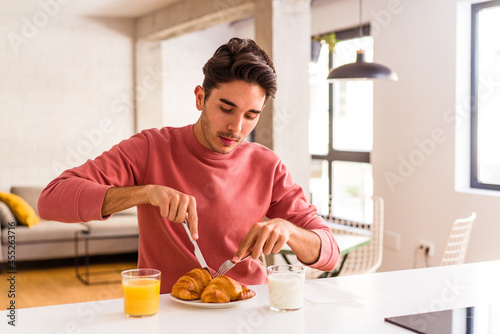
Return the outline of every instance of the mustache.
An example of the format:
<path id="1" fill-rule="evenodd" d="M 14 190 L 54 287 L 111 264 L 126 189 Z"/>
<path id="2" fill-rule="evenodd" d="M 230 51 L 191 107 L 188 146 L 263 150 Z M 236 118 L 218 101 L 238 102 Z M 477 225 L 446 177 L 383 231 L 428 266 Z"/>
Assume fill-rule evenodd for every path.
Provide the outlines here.
<path id="1" fill-rule="evenodd" d="M 241 140 L 241 137 L 233 135 L 235 134 L 231 132 L 225 132 L 219 131 L 218 130 L 217 135 L 220 136 L 231 139 L 239 141 Z"/>

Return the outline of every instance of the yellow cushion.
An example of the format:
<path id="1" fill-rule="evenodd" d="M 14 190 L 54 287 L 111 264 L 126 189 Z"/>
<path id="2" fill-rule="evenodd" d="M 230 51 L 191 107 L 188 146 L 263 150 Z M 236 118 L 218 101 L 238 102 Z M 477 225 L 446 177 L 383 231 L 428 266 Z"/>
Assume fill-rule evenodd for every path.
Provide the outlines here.
<path id="1" fill-rule="evenodd" d="M 6 203 L 9 207 L 20 224 L 25 225 L 31 227 L 35 225 L 40 222 L 40 218 L 37 215 L 33 208 L 21 197 L 17 195 L 9 193 L 0 193 L 0 200 Z"/>

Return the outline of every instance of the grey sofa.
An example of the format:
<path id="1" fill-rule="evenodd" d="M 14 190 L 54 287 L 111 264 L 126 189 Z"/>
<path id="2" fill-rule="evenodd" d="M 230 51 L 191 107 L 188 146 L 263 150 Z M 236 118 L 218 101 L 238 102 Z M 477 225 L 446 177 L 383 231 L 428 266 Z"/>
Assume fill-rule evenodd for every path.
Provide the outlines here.
<path id="1" fill-rule="evenodd" d="M 138 248 L 138 228 L 136 208 L 123 211 L 115 214 L 105 221 L 93 221 L 85 223 L 64 223 L 44 220 L 32 227 L 17 224 L 15 228 L 11 228 L 9 233 L 9 222 L 14 216 L 8 207 L 2 202 L 0 206 L 0 218 L 5 217 L 0 223 L 1 228 L 0 249 L 0 264 L 13 259 L 12 255 L 16 256 L 15 261 L 26 261 L 69 258 L 74 257 L 76 252 L 75 245 L 78 245 L 78 254 L 99 255 L 127 253 L 136 252 Z M 12 187 L 10 192 L 23 198 L 36 212 L 38 199 L 43 187 Z M 14 249 L 8 245 L 15 245 Z M 84 246 L 87 241 L 87 247 Z"/>

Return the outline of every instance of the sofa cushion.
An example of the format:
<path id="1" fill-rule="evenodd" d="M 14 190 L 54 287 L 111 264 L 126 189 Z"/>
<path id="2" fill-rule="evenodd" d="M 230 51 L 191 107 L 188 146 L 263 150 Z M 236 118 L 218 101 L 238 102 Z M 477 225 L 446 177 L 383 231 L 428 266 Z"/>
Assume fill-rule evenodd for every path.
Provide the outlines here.
<path id="1" fill-rule="evenodd" d="M 85 231 L 86 229 L 83 224 L 75 223 L 64 223 L 52 221 L 44 221 L 32 228 L 24 226 L 17 226 L 15 231 L 16 239 L 16 244 L 31 243 L 41 243 L 54 242 L 68 240 L 74 240 L 75 233 L 79 231 Z M 2 242 L 7 243 L 7 229 L 3 228 L 2 231 Z"/>
<path id="2" fill-rule="evenodd" d="M 38 199 L 43 189 L 43 187 L 31 186 L 15 186 L 11 187 L 11 193 L 12 193 L 21 197 L 34 209 L 37 215 L 38 215 L 37 209 L 37 205 Z"/>
<path id="3" fill-rule="evenodd" d="M 128 209 L 121 211 L 118 212 L 113 214 L 114 216 L 119 215 L 137 215 L 137 207 L 135 206 Z"/>
<path id="4" fill-rule="evenodd" d="M 139 233 L 138 226 L 137 216 L 133 215 L 114 215 L 104 221 L 93 221 L 85 223 L 81 223 L 88 229 L 88 233 L 94 236 L 111 237 L 115 236 L 136 235 Z"/>
<path id="5" fill-rule="evenodd" d="M 5 227 L 9 227 L 8 223 L 12 222 L 16 222 L 16 221 L 15 217 L 10 209 L 7 205 L 7 204 L 1 201 L 0 202 L 0 222 L 1 226 Z"/>
<path id="6" fill-rule="evenodd" d="M 32 207 L 21 197 L 15 194 L 9 193 L 0 193 L 0 200 L 7 204 L 19 223 L 31 227 L 35 225 L 40 222 L 40 219 Z"/>

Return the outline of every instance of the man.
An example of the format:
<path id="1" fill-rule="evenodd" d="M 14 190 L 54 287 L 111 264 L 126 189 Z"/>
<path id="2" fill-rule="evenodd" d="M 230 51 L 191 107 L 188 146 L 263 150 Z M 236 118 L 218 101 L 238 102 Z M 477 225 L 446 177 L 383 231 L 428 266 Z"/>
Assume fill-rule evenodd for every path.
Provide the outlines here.
<path id="1" fill-rule="evenodd" d="M 330 230 L 318 216 L 315 208 L 307 204 L 302 188 L 294 183 L 287 169 L 273 152 L 260 145 L 243 141 L 255 127 L 266 101 L 275 95 L 277 87 L 275 70 L 269 56 L 251 40 L 234 38 L 219 48 L 203 68 L 204 84 L 195 88 L 196 108 L 202 112 L 196 124 L 183 127 L 145 130 L 80 166 L 64 172 L 44 189 L 38 203 L 38 211 L 42 218 L 70 222 L 78 222 L 103 219 L 114 213 L 134 206 L 138 206 L 139 234 L 139 253 L 138 266 L 159 269 L 162 273 L 162 293 L 168 293 L 178 278 L 199 265 L 192 251 L 192 246 L 181 224 L 187 219 L 193 239 L 197 239 L 209 267 L 214 271 L 227 259 L 238 261 L 249 253 L 253 259 L 240 262 L 227 274 L 245 284 L 260 284 L 266 282 L 266 270 L 257 259 L 262 254 L 278 253 L 284 245 L 288 244 L 302 263 L 321 270 L 333 270 L 339 256 L 339 250 Z"/>

